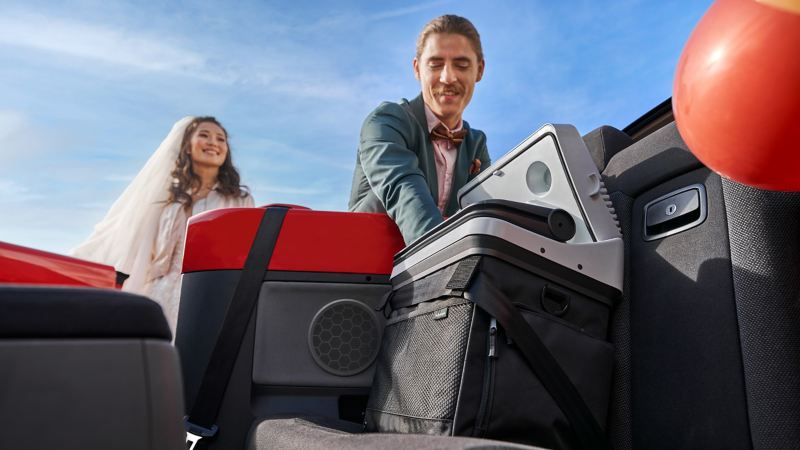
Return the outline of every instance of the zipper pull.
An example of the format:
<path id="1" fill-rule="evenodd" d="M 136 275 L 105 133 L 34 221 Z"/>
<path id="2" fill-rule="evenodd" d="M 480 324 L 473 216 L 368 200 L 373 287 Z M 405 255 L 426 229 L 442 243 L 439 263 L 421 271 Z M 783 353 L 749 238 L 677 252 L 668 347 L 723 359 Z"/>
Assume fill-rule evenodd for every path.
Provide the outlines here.
<path id="1" fill-rule="evenodd" d="M 491 318 L 489 328 L 489 345 L 488 356 L 491 358 L 496 358 L 497 356 L 496 344 L 497 332 L 497 323 L 495 318 Z"/>

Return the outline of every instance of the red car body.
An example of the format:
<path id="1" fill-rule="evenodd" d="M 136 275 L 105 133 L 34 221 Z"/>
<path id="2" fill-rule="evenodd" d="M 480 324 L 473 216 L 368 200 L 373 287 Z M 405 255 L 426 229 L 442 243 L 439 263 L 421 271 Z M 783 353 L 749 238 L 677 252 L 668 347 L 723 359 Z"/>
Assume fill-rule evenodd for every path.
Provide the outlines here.
<path id="1" fill-rule="evenodd" d="M 8 243 L 0 242 L 0 284 L 20 284 L 106 288 L 119 288 L 117 273 L 113 267 L 66 256 L 21 246 Z"/>

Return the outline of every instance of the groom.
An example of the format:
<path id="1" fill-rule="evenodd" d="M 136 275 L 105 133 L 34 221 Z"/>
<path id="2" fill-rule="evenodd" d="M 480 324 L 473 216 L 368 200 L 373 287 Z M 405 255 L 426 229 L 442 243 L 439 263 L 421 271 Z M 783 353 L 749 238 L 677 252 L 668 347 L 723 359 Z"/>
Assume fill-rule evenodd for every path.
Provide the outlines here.
<path id="1" fill-rule="evenodd" d="M 478 31 L 468 19 L 453 15 L 445 15 L 432 20 L 422 30 L 417 40 L 416 56 L 413 61 L 414 75 L 420 82 L 422 94 L 409 102 L 404 98 L 400 103 L 384 102 L 368 115 L 362 127 L 349 205 L 350 211 L 371 212 L 385 212 L 397 223 L 407 245 L 458 210 L 456 192 L 490 163 L 485 134 L 462 120 L 462 113 L 471 100 L 475 85 L 482 77 L 485 65 Z"/>

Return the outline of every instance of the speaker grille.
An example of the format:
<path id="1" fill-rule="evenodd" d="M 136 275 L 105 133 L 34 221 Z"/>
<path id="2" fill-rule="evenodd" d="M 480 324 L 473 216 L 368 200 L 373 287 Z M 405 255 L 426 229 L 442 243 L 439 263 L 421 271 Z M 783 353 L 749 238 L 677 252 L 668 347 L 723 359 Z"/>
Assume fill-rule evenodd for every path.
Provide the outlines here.
<path id="1" fill-rule="evenodd" d="M 376 358 L 379 349 L 380 331 L 379 326 L 375 313 L 368 307 L 362 303 L 351 299 L 342 299 L 330 303 L 317 312 L 309 328 L 309 349 L 316 363 L 327 372 L 340 376 L 348 376 L 357 374 L 368 368 Z"/>

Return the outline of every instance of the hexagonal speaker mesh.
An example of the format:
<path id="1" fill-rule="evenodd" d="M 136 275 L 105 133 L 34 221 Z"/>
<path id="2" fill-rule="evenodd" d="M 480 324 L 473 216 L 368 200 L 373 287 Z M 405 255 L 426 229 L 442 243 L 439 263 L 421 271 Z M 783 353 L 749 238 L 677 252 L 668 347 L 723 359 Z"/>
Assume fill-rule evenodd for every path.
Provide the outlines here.
<path id="1" fill-rule="evenodd" d="M 310 352 L 316 363 L 327 372 L 340 376 L 348 376 L 357 374 L 368 368 L 376 358 L 379 348 L 380 334 L 379 323 L 375 314 L 369 307 L 362 303 L 351 299 L 340 299 L 326 305 L 316 313 L 309 327 L 308 342 Z"/>

